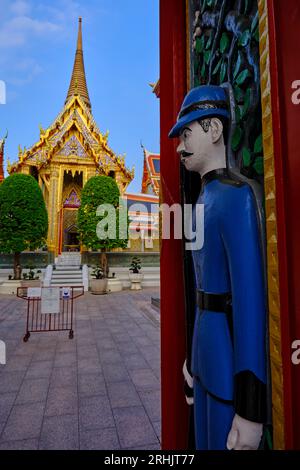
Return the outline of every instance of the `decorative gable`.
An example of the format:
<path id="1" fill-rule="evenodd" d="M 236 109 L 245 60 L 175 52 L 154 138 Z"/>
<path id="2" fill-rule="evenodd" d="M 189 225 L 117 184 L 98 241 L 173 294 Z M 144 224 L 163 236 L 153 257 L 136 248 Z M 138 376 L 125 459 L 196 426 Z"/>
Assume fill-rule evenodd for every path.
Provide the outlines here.
<path id="1" fill-rule="evenodd" d="M 66 200 L 65 199 L 63 208 L 79 208 L 81 204 L 80 200 L 75 190 L 73 189 L 70 193 Z"/>
<path id="2" fill-rule="evenodd" d="M 83 158 L 87 157 L 87 155 L 82 145 L 79 141 L 75 135 L 73 135 L 66 143 L 59 152 L 58 155 L 67 156 L 67 157 L 72 156 L 80 157 Z"/>

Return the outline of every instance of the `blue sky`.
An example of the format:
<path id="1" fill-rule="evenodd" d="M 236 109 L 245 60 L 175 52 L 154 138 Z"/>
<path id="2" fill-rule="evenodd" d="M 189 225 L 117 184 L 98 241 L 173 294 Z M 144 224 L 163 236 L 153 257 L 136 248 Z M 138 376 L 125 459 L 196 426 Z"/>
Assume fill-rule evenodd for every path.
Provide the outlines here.
<path id="1" fill-rule="evenodd" d="M 4 154 L 11 162 L 17 159 L 18 145 L 29 147 L 39 139 L 39 123 L 45 128 L 49 126 L 63 107 L 71 76 L 75 52 L 79 16 L 83 16 L 83 41 L 86 73 L 93 114 L 102 132 L 110 131 L 109 144 L 117 154 L 126 154 L 126 166 L 136 166 L 135 180 L 129 187 L 130 191 L 139 192 L 141 187 L 143 155 L 140 145 L 141 141 L 148 150 L 159 153 L 159 101 L 151 91 L 149 83 L 157 81 L 159 73 L 158 15 L 158 0 L 0 0 L 0 79 L 7 83 L 7 105 L 0 105 L 0 138 L 8 128 L 9 134 Z"/>

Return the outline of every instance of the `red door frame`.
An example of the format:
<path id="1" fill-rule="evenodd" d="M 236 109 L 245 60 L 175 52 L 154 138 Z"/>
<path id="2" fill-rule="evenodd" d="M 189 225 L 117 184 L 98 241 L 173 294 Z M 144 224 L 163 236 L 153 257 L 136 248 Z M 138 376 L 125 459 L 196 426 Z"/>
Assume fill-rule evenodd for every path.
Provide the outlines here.
<path id="1" fill-rule="evenodd" d="M 183 280 L 183 257 L 181 240 L 162 240 L 161 253 L 161 296 L 162 392 L 162 449 L 187 449 L 188 421 L 188 408 L 184 400 L 182 367 L 185 357 L 185 332 Z M 161 163 L 162 202 L 170 205 L 180 202 L 180 189 L 179 160 L 176 153 L 176 141 L 168 138 L 168 134 L 177 118 L 178 112 L 187 89 L 186 62 L 186 21 L 185 0 L 160 0 L 160 89 Z"/>
<path id="2" fill-rule="evenodd" d="M 300 220 L 299 214 L 300 194 L 300 151 L 299 126 L 300 106 L 292 105 L 291 96 L 293 92 L 291 85 L 294 80 L 300 80 L 300 63 L 298 50 L 300 22 L 300 0 L 290 0 L 286 2 L 268 1 L 271 82 L 277 214 L 278 226 L 278 251 L 280 286 L 282 359 L 283 363 L 285 441 L 286 449 L 300 449 L 300 434 L 298 427 L 300 416 L 300 365 L 296 366 L 291 363 L 291 345 L 294 340 L 300 338 Z M 181 368 L 185 355 L 183 283 L 182 249 L 181 241 L 171 240 L 162 240 L 161 261 L 161 319 L 162 341 L 162 443 L 163 449 L 184 449 L 187 442 L 188 411 L 183 398 Z M 161 168 L 162 198 L 165 203 L 172 204 L 180 201 L 179 186 L 179 164 L 176 155 L 176 142 L 167 138 L 169 131 L 176 119 L 177 114 L 186 91 L 186 6 L 184 0 L 160 0 L 160 55 L 161 147 Z"/>
<path id="3" fill-rule="evenodd" d="M 285 449 L 300 449 L 300 433 L 299 429 L 300 411 L 300 365 L 296 366 L 291 363 L 291 344 L 296 339 L 300 339 L 300 219 L 299 215 L 300 193 L 300 148 L 299 129 L 300 105 L 292 104 L 292 82 L 300 79 L 299 31 L 300 27 L 300 5 L 299 0 L 290 0 L 285 2 L 268 0 L 271 87 L 274 146 L 274 156 L 278 229 L 278 252 L 280 287 L 281 321 L 281 337 L 282 359 L 283 364 L 285 444 Z"/>

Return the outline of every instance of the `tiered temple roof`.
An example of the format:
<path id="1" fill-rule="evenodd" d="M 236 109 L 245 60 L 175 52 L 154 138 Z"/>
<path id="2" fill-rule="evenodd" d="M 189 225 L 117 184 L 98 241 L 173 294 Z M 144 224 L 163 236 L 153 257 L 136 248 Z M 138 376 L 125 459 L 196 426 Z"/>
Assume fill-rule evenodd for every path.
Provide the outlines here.
<path id="1" fill-rule="evenodd" d="M 54 157 L 61 156 L 62 163 L 66 163 L 66 157 L 71 164 L 84 164 L 84 162 L 93 161 L 96 166 L 96 173 L 108 175 L 112 172 L 121 174 L 123 181 L 121 190 L 125 190 L 128 185 L 134 177 L 134 169 L 130 170 L 125 165 L 125 157 L 117 154 L 108 146 L 108 131 L 105 135 L 100 131 L 92 115 L 91 106 L 87 85 L 85 73 L 82 43 L 82 20 L 80 17 L 76 51 L 72 75 L 68 92 L 64 107 L 53 123 L 46 130 L 40 127 L 40 140 L 29 149 L 19 147 L 19 156 L 18 161 L 7 167 L 9 173 L 22 171 L 22 166 L 35 166 L 39 170 L 47 168 Z"/>
<path id="2" fill-rule="evenodd" d="M 143 147 L 144 157 L 144 163 L 142 185 L 142 194 L 148 194 L 159 195 L 160 187 L 160 155 L 158 154 L 152 153 L 147 150 Z"/>

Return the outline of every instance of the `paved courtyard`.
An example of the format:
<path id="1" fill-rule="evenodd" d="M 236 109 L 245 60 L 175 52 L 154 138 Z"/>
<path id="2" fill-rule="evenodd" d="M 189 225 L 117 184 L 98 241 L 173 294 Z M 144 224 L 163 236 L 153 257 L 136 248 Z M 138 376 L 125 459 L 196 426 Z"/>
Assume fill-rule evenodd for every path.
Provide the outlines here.
<path id="1" fill-rule="evenodd" d="M 76 322 L 74 339 L 69 341 L 67 332 L 33 333 L 27 343 L 23 343 L 25 324 L 26 301 L 9 296 L 0 296 L 0 339 L 5 341 L 7 349 L 7 365 L 0 365 L 0 449 L 103 449 L 160 449 L 160 344 L 159 315 L 150 305 L 151 296 L 159 294 L 156 289 L 145 289 L 139 292 L 125 291 L 104 296 L 94 296 L 89 293 L 76 301 L 75 316 Z"/>

